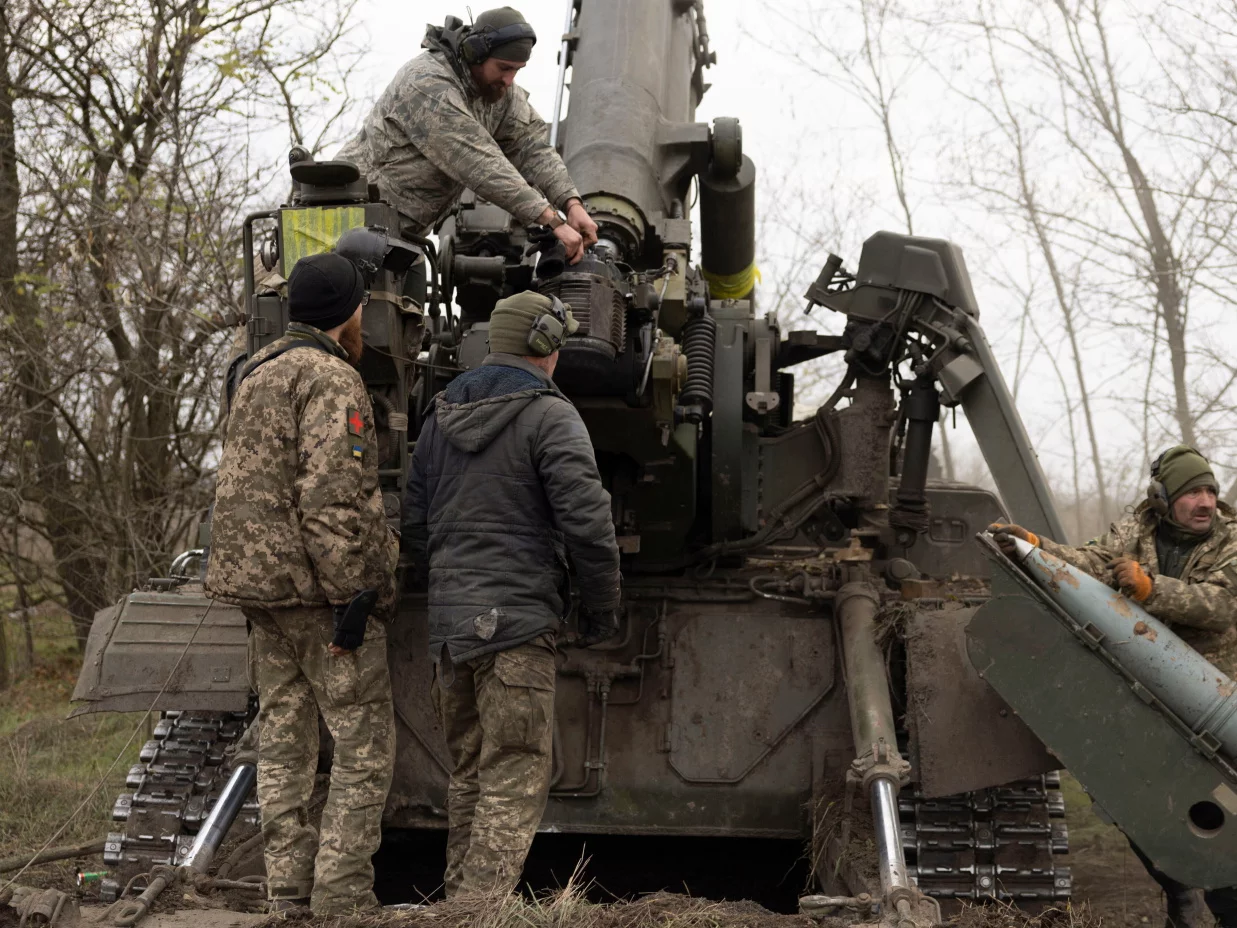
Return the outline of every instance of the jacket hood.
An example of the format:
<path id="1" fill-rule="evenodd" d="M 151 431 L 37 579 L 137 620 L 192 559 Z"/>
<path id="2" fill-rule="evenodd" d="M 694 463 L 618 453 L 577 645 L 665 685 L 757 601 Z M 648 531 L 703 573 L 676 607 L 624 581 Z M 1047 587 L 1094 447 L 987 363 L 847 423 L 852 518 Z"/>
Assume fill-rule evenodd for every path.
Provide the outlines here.
<path id="1" fill-rule="evenodd" d="M 437 399 L 435 413 L 439 429 L 453 446 L 464 452 L 475 453 L 485 448 L 536 398 L 543 395 L 562 395 L 534 366 L 513 358 L 519 364 L 511 366 L 501 363 L 488 363 L 456 378 Z"/>
<path id="2" fill-rule="evenodd" d="M 459 50 L 459 43 L 460 35 L 449 35 L 443 27 L 428 25 L 421 47 L 440 54 L 444 58 L 446 63 L 459 79 L 467 90 L 475 86 L 468 71 L 460 57 Z"/>

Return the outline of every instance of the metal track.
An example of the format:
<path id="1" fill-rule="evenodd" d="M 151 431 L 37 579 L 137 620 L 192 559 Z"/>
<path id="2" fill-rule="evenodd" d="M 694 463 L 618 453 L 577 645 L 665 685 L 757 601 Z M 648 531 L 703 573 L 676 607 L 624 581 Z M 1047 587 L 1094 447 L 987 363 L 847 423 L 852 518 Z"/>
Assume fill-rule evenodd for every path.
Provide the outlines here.
<path id="1" fill-rule="evenodd" d="M 113 902 L 130 877 L 148 871 L 156 864 L 178 865 L 192 846 L 194 835 L 214 805 L 231 772 L 224 751 L 244 734 L 249 714 L 165 711 L 154 729 L 153 738 L 141 748 L 139 763 L 130 768 L 125 782 L 129 791 L 118 796 L 112 811 L 113 821 L 125 823 L 123 832 L 109 833 L 103 857 L 111 875 L 99 884 L 102 901 Z M 259 821 L 257 798 L 252 796 L 243 806 L 236 824 L 256 828 Z"/>
<path id="2" fill-rule="evenodd" d="M 995 899 L 1017 903 L 1062 901 L 1070 899 L 1072 884 L 1069 868 L 1059 862 L 1069 852 L 1064 800 L 1057 772 L 1044 776 L 951 797 L 925 800 L 917 791 L 904 790 L 899 800 L 903 847 L 910 871 L 922 891 L 936 898 Z"/>

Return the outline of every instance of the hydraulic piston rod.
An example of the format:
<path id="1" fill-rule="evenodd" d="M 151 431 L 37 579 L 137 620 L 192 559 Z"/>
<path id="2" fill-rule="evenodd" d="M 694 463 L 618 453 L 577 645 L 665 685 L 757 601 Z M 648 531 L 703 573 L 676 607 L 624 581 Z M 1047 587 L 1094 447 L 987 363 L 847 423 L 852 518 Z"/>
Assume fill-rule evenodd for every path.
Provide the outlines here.
<path id="1" fill-rule="evenodd" d="M 201 873 L 205 873 L 245 802 L 256 781 L 256 766 L 251 763 L 240 763 L 236 767 L 209 815 L 201 827 L 183 865 Z"/>
<path id="2" fill-rule="evenodd" d="M 836 614 L 841 627 L 844 665 L 855 749 L 868 786 L 876 835 L 882 896 L 887 904 L 899 910 L 910 904 L 919 895 L 909 876 L 900 838 L 897 798 L 902 761 L 897 749 L 896 732 L 884 659 L 876 640 L 876 616 L 880 597 L 870 583 L 853 581 L 844 585 L 836 596 Z"/>
<path id="3" fill-rule="evenodd" d="M 206 874 L 217 850 L 234 822 L 256 781 L 256 766 L 252 763 L 240 763 L 235 768 L 210 814 L 202 826 L 182 866 L 202 875 Z M 176 871 L 168 867 L 158 867 L 153 873 L 149 885 L 137 899 L 125 904 L 115 916 L 114 923 L 122 928 L 130 928 L 143 918 L 162 891 L 178 877 Z"/>
<path id="4" fill-rule="evenodd" d="M 575 7 L 577 0 L 566 0 L 566 10 L 562 40 L 559 54 L 558 71 L 550 132 L 550 146 L 557 148 L 562 103 L 566 81 L 566 74 L 571 43 L 568 37 L 572 29 Z"/>

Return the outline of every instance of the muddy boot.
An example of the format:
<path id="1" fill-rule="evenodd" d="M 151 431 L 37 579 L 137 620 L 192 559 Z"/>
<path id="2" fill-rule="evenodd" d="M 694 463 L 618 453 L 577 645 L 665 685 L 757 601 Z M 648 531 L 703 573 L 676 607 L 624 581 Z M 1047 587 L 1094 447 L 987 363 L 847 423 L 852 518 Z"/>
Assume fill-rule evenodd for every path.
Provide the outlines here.
<path id="1" fill-rule="evenodd" d="M 1173 891 L 1166 890 L 1167 912 L 1165 928 L 1213 928 L 1214 920 L 1203 899 L 1203 890 L 1179 886 Z"/>

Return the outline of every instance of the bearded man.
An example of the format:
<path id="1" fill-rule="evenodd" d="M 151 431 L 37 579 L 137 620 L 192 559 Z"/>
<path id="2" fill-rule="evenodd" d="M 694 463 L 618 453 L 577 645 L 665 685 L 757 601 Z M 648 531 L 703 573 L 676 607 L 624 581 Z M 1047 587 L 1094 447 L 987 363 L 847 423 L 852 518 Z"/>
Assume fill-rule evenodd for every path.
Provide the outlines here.
<path id="1" fill-rule="evenodd" d="M 547 125 L 529 104 L 527 91 L 513 84 L 518 71 L 527 64 L 536 40 L 535 32 L 518 11 L 505 7 L 481 13 L 470 27 L 451 16 L 444 27 L 427 27 L 422 53 L 404 65 L 370 111 L 358 135 L 343 147 L 336 157 L 355 162 L 388 202 L 400 211 L 409 232 L 424 236 L 455 207 L 465 187 L 508 212 L 522 225 L 550 225 L 572 264 L 580 261 L 584 248 L 597 242 L 597 227 L 585 208 L 559 154 L 549 143 Z"/>

